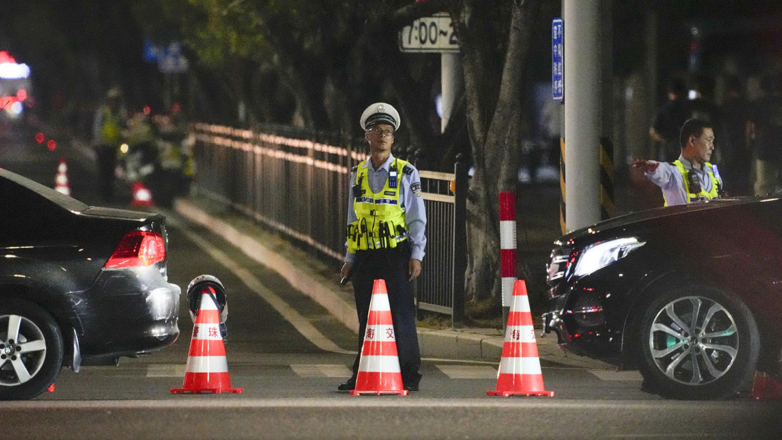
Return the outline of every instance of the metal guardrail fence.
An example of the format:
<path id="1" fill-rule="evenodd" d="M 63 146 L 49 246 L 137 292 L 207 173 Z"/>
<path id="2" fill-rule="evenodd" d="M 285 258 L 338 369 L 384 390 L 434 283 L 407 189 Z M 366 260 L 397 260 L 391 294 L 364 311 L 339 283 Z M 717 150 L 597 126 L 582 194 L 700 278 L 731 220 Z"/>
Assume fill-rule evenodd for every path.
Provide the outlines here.
<path id="1" fill-rule="evenodd" d="M 196 188 L 199 193 L 232 207 L 238 211 L 338 261 L 343 260 L 350 168 L 368 156 L 368 148 L 361 143 L 346 148 L 311 140 L 324 135 L 287 127 L 274 127 L 263 133 L 223 126 L 196 123 L 189 134 L 195 139 L 194 154 L 199 171 L 196 175 Z M 466 235 L 465 231 L 467 168 L 465 164 L 456 164 L 454 173 L 442 173 L 421 170 L 422 190 L 428 217 L 426 254 L 422 275 L 415 284 L 419 308 L 451 315 L 454 326 L 462 325 L 464 309 L 464 275 L 466 268 Z M 450 182 L 455 180 L 455 194 L 450 191 Z"/>

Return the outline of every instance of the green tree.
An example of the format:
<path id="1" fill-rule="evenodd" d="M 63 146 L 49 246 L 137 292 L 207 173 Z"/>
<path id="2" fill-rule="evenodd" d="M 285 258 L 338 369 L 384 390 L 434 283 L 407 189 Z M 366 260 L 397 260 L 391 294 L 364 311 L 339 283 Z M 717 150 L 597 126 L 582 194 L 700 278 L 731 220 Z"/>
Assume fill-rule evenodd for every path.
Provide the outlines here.
<path id="1" fill-rule="evenodd" d="M 258 81 L 241 79 L 247 75 L 258 77 L 264 72 L 275 72 L 271 82 L 285 88 L 296 106 L 290 121 L 278 121 L 320 129 L 338 128 L 345 133 L 354 133 L 357 116 L 368 102 L 393 94 L 409 129 L 409 142 L 435 159 L 444 151 L 442 141 L 456 142 L 454 132 L 468 139 L 475 170 L 469 192 L 469 218 L 470 264 L 467 276 L 469 297 L 477 299 L 500 296 L 498 192 L 515 189 L 519 155 L 523 77 L 534 23 L 540 9 L 541 0 L 432 0 L 412 3 L 408 0 L 328 0 L 316 2 L 301 0 L 276 1 L 272 0 L 172 0 L 160 2 L 163 11 L 178 11 L 180 23 L 179 30 L 200 59 L 218 68 L 225 77 L 236 76 L 230 81 L 239 99 L 246 99 Z M 446 9 L 450 12 L 460 43 L 465 89 L 461 107 L 464 118 L 454 118 L 452 125 L 461 124 L 467 131 L 453 128 L 444 137 L 430 126 L 426 99 L 439 73 L 434 56 L 401 54 L 397 47 L 397 32 L 416 19 Z M 264 95 L 254 101 L 273 101 L 275 96 Z M 444 162 L 451 165 L 455 152 L 454 148 Z M 159 10 L 141 11 L 146 16 Z M 182 7 L 192 8 L 189 12 L 179 11 Z"/>

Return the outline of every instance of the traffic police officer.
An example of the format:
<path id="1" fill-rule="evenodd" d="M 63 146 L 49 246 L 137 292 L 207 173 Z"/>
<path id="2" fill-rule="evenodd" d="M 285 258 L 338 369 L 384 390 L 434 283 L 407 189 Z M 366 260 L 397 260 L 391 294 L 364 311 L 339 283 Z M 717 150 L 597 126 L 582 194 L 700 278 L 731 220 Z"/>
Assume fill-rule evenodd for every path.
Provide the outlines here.
<path id="1" fill-rule="evenodd" d="M 405 389 L 417 392 L 420 379 L 420 356 L 416 327 L 416 311 L 411 281 L 420 275 L 426 242 L 425 234 L 426 217 L 419 174 L 415 166 L 390 154 L 395 132 L 400 126 L 400 116 L 394 107 L 386 103 L 373 103 L 362 113 L 360 123 L 370 147 L 370 158 L 361 162 L 352 169 L 348 202 L 347 252 L 341 274 L 343 281 L 352 278 L 359 323 L 359 344 L 351 378 L 339 386 L 339 390 L 354 390 L 368 316 L 374 280 L 385 279 L 394 327 L 402 378 Z"/>
<path id="2" fill-rule="evenodd" d="M 112 88 L 107 94 L 105 102 L 97 111 L 93 123 L 93 140 L 96 153 L 101 191 L 104 201 L 109 201 L 113 194 L 117 151 L 122 139 L 122 131 L 127 121 L 127 114 L 121 103 L 121 91 L 117 88 Z"/>
<path id="3" fill-rule="evenodd" d="M 665 206 L 687 204 L 695 201 L 711 199 L 719 196 L 723 183 L 717 167 L 708 162 L 714 149 L 714 133 L 711 124 L 705 120 L 691 119 L 686 121 L 682 127 L 680 135 L 681 154 L 678 159 L 672 163 L 660 162 L 649 160 L 637 160 L 631 165 L 635 168 L 643 170 L 647 178 L 661 188 L 665 202 Z"/>

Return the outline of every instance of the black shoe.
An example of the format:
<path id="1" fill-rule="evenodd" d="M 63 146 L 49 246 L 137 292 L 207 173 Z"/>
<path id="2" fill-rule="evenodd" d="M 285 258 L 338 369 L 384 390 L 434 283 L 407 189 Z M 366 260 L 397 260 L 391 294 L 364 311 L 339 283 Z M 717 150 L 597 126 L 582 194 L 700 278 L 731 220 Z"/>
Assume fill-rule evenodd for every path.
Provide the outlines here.
<path id="1" fill-rule="evenodd" d="M 404 389 L 408 391 L 415 391 L 415 392 L 419 391 L 419 384 L 417 383 L 409 383 L 411 384 L 406 384 L 404 385 Z"/>
<path id="2" fill-rule="evenodd" d="M 356 383 L 356 378 L 352 378 L 339 385 L 338 388 L 339 391 L 350 391 L 355 389 Z"/>

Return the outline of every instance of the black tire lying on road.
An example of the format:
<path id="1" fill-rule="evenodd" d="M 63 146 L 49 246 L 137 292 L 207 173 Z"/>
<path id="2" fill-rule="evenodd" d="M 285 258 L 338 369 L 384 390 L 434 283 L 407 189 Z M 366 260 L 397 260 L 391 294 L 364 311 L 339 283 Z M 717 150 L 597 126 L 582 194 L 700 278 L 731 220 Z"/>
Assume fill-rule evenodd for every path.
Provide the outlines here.
<path id="1" fill-rule="evenodd" d="M 43 393 L 54 381 L 63 366 L 64 342 L 60 328 L 50 314 L 35 304 L 21 300 L 0 298 L 0 400 L 22 400 L 31 399 Z"/>
<path id="2" fill-rule="evenodd" d="M 733 295 L 713 287 L 694 285 L 666 291 L 651 301 L 643 313 L 640 326 L 641 358 L 639 364 L 646 388 L 668 398 L 693 400 L 724 399 L 748 388 L 753 376 L 760 352 L 760 338 L 757 326 L 751 312 L 743 302 Z"/>

